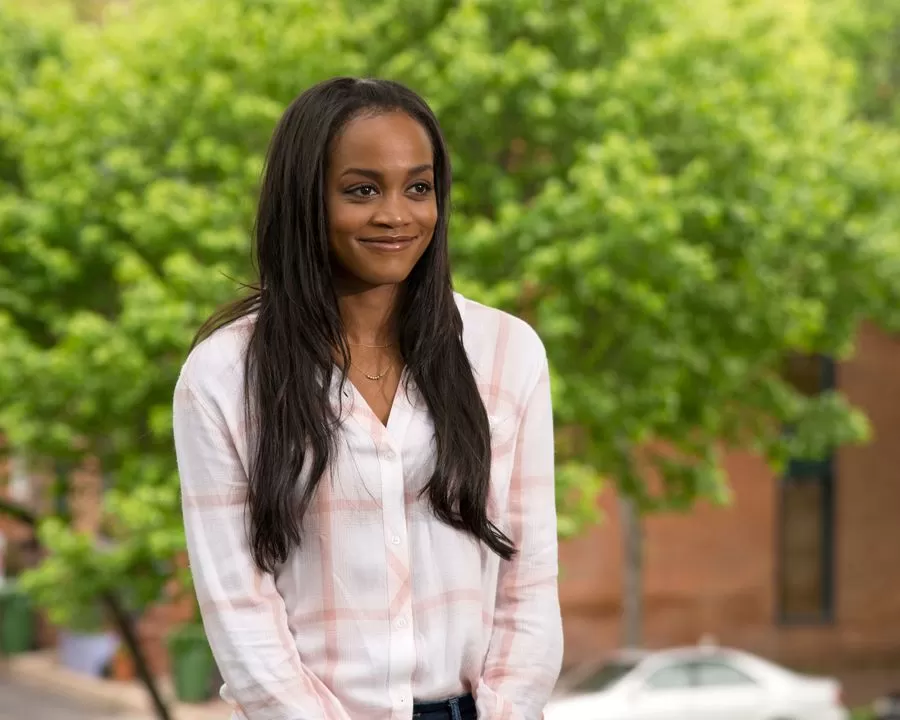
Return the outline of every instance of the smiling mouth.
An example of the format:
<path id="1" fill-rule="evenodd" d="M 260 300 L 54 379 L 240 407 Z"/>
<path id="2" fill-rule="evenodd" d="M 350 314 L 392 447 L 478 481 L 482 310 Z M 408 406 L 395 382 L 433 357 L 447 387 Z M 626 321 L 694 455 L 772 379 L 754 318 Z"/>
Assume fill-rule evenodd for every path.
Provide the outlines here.
<path id="1" fill-rule="evenodd" d="M 374 250 L 391 251 L 401 250 L 406 248 L 414 242 L 416 238 L 415 236 L 378 236 L 380 237 L 362 238 L 358 238 L 358 242 L 362 245 Z"/>

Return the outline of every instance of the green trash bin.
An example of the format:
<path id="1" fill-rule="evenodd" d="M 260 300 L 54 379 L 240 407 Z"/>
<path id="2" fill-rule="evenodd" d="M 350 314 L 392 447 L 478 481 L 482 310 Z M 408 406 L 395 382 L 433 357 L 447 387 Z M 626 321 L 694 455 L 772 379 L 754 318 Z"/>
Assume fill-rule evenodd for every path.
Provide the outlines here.
<path id="1" fill-rule="evenodd" d="M 7 583 L 0 587 L 0 654 L 13 655 L 31 651 L 34 647 L 35 633 L 34 624 L 34 615 L 29 598 L 12 583 Z"/>
<path id="2" fill-rule="evenodd" d="M 168 645 L 172 677 L 176 696 L 180 701 L 188 703 L 199 703 L 212 698 L 215 662 L 205 634 L 201 624 L 188 624 L 177 629 L 168 636 Z"/>

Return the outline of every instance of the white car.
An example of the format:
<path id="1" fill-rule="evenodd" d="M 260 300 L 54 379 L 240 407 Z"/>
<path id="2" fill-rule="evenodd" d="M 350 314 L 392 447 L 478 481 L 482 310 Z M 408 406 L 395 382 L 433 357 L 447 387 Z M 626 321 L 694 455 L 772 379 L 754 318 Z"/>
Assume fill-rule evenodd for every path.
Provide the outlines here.
<path id="1" fill-rule="evenodd" d="M 716 647 L 695 646 L 647 653 L 623 651 L 601 666 L 584 667 L 561 679 L 556 695 L 545 712 L 545 720 L 849 720 L 850 715 L 842 701 L 842 688 L 836 679 L 802 675 L 745 652 Z"/>

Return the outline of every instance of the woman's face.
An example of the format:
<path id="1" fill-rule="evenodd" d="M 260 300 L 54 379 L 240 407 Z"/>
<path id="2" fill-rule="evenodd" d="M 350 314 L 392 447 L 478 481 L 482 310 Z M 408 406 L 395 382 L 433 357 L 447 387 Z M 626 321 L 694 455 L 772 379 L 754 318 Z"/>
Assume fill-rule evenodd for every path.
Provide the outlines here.
<path id="1" fill-rule="evenodd" d="M 414 119 L 401 111 L 372 116 L 362 116 L 350 121 L 336 138 L 329 158 L 326 186 L 326 199 L 330 248 L 337 267 L 337 279 L 344 286 L 356 289 L 403 283 L 431 241 L 438 216 L 434 184 L 433 151 L 427 131 Z"/>

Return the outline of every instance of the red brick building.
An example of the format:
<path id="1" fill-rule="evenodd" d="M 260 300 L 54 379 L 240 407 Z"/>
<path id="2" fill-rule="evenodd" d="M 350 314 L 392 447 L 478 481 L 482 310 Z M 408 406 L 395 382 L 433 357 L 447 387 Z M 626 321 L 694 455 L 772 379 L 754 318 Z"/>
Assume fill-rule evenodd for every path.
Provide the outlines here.
<path id="1" fill-rule="evenodd" d="M 757 458 L 737 454 L 727 459 L 727 466 L 734 491 L 734 503 L 728 508 L 697 507 L 691 514 L 654 516 L 645 521 L 645 605 L 644 642 L 649 646 L 696 642 L 704 633 L 713 634 L 719 642 L 758 651 L 790 663 L 842 673 L 866 667 L 900 667 L 900 341 L 868 328 L 861 333 L 856 357 L 833 368 L 827 361 L 807 366 L 800 383 L 821 387 L 836 386 L 870 417 L 874 437 L 868 445 L 839 450 L 829 462 L 795 466 L 787 477 L 777 477 Z M 615 502 L 605 502 L 607 522 L 586 536 L 565 544 L 561 552 L 562 590 L 568 661 L 577 662 L 620 643 L 622 546 Z M 900 669 L 895 684 L 900 688 Z"/>

